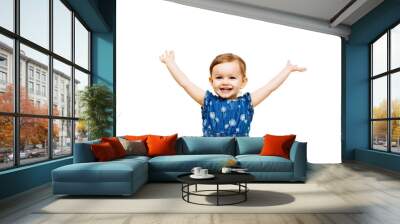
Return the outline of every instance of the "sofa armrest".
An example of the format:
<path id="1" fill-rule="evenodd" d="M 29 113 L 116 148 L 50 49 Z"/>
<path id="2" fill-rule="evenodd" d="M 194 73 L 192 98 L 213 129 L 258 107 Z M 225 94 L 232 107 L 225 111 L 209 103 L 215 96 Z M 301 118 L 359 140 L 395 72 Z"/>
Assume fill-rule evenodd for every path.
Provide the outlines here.
<path id="1" fill-rule="evenodd" d="M 290 159 L 293 163 L 294 169 L 293 173 L 293 177 L 295 181 L 304 181 L 306 180 L 307 162 L 307 143 L 305 142 L 299 142 L 295 141 L 292 145 L 290 152 Z"/>
<path id="2" fill-rule="evenodd" d="M 74 147 L 73 158 L 73 163 L 78 163 L 95 162 L 96 160 L 91 150 L 91 146 L 92 144 L 96 144 L 100 142 L 99 140 L 94 140 L 96 141 L 91 141 L 79 143 L 75 143 Z"/>

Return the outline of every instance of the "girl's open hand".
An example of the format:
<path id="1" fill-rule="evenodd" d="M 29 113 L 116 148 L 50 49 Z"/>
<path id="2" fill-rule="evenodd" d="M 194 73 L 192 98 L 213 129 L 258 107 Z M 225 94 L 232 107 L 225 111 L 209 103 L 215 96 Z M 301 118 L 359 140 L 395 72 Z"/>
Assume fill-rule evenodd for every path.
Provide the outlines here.
<path id="1" fill-rule="evenodd" d="M 163 54 L 159 57 L 161 62 L 165 64 L 167 64 L 173 62 L 174 62 L 175 58 L 174 51 L 165 51 L 164 54 Z"/>
<path id="2" fill-rule="evenodd" d="M 307 70 L 306 69 L 305 67 L 299 67 L 298 65 L 294 65 L 290 63 L 292 62 L 288 61 L 286 67 L 290 72 L 295 72 L 295 71 L 299 72 L 303 72 Z"/>

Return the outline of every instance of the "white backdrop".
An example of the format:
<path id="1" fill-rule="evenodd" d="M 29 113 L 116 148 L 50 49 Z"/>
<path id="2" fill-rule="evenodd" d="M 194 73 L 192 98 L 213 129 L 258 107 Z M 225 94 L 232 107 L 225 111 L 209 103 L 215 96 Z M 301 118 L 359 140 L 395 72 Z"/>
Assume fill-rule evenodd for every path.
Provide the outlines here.
<path id="1" fill-rule="evenodd" d="M 266 83 L 280 71 L 289 59 L 292 63 L 307 67 L 307 71 L 303 73 L 292 73 L 283 85 L 256 107 L 251 129 L 250 136 L 296 134 L 298 141 L 308 142 L 308 161 L 314 163 L 336 163 L 341 162 L 340 126 L 341 122 L 341 42 L 339 37 L 264 22 L 181 5 L 175 3 L 159 0 L 137 1 L 117 0 L 117 9 L 117 135 L 127 135 L 153 134 L 168 135 L 178 132 L 179 136 L 202 136 L 201 107 L 178 85 L 158 58 L 166 50 L 174 50 L 177 63 L 189 78 L 201 88 L 211 90 L 208 80 L 209 74 L 209 66 L 213 58 L 220 53 L 231 52 L 239 55 L 246 61 L 247 67 L 248 83 L 243 92 L 252 92 Z"/>

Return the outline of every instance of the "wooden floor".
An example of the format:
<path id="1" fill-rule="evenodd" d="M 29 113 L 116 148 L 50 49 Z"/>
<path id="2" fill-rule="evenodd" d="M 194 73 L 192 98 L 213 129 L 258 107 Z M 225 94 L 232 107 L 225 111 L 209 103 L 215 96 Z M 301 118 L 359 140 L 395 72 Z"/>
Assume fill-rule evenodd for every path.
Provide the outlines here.
<path id="1" fill-rule="evenodd" d="M 30 224 L 71 223 L 76 224 L 80 223 L 89 224 L 99 223 L 110 224 L 131 224 L 135 223 L 142 224 L 177 224 L 181 223 L 204 224 L 219 224 L 223 223 L 232 224 L 244 223 L 248 224 L 271 223 L 302 223 L 306 224 L 321 223 L 369 223 L 400 224 L 400 174 L 391 172 L 357 163 L 321 165 L 311 164 L 309 170 L 307 183 L 315 183 L 322 186 L 336 194 L 349 203 L 362 203 L 368 205 L 363 208 L 361 213 L 351 214 L 237 214 L 116 214 L 37 214 L 32 212 L 37 208 L 55 199 L 53 198 L 49 184 L 0 202 L 0 223 L 26 223 Z"/>

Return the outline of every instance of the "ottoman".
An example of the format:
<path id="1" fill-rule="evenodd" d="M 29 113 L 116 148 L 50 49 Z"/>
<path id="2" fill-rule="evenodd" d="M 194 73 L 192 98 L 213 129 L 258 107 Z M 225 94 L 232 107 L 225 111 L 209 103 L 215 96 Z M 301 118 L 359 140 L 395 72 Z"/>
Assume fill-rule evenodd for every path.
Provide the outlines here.
<path id="1" fill-rule="evenodd" d="M 148 178 L 148 165 L 146 160 L 134 159 L 123 159 L 114 161 L 100 162 L 76 163 L 60 167 L 52 171 L 53 189 L 53 194 L 84 195 L 131 195 L 137 191 L 141 186 L 147 182 Z"/>

